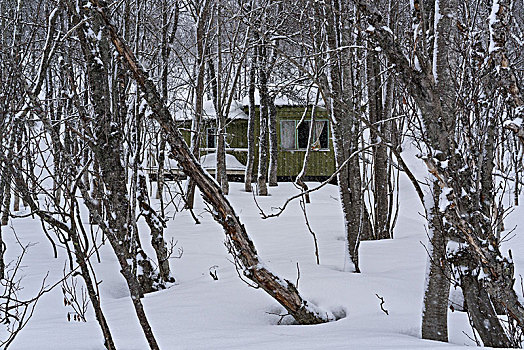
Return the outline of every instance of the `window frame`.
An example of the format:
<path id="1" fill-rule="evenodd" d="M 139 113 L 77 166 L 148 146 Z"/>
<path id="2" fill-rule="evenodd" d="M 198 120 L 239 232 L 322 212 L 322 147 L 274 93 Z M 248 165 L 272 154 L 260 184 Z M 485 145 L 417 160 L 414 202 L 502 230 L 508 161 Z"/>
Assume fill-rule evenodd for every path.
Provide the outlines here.
<path id="1" fill-rule="evenodd" d="M 217 141 L 216 128 L 213 126 L 208 126 L 206 129 L 206 148 L 212 148 L 216 149 L 217 147 Z M 209 144 L 209 137 L 212 136 L 214 145 L 211 147 Z M 210 130 L 212 130 L 211 136 L 210 134 Z"/>
<path id="2" fill-rule="evenodd" d="M 308 148 L 298 148 L 298 131 L 297 124 L 301 121 L 294 119 L 285 119 L 280 121 L 280 139 L 279 146 L 282 151 L 306 151 Z M 294 148 L 282 148 L 283 132 L 283 126 L 282 128 L 283 123 L 288 123 L 293 121 L 294 125 Z M 330 137 L 331 139 L 330 130 L 330 122 L 328 118 L 316 119 L 315 117 L 315 122 L 322 122 L 322 121 L 326 122 L 327 130 L 327 148 L 312 149 L 312 151 L 317 152 L 328 152 L 331 150 L 330 145 Z M 311 120 L 307 120 L 304 122 L 311 122 Z"/>

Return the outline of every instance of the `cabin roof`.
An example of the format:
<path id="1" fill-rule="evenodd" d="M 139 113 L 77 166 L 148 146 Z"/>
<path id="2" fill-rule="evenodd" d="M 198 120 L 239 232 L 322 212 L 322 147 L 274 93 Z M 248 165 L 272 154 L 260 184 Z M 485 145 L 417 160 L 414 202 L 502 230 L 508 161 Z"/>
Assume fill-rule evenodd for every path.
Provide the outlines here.
<path id="1" fill-rule="evenodd" d="M 233 120 L 247 120 L 248 118 L 247 114 L 244 111 L 241 101 L 234 100 L 232 101 L 229 113 L 226 119 Z M 212 120 L 216 119 L 216 112 L 212 100 L 206 100 L 203 104 L 203 120 Z M 194 108 L 187 108 L 185 109 L 181 109 L 176 112 L 175 117 L 176 121 L 182 121 L 191 120 L 194 113 Z"/>
<path id="2" fill-rule="evenodd" d="M 272 91 L 277 91 L 274 102 L 276 107 L 302 107 L 314 105 L 318 89 L 317 87 L 296 86 L 296 85 L 291 88 L 283 89 L 279 89 L 272 87 Z M 233 100 L 230 109 L 227 119 L 232 120 L 248 120 L 247 109 L 249 105 L 249 99 L 246 95 L 242 100 Z M 206 100 L 203 104 L 203 120 L 215 120 L 217 115 L 212 100 Z M 185 108 L 177 110 L 175 114 L 175 120 L 180 121 L 186 121 L 191 120 L 194 114 L 194 107 L 192 108 Z M 260 106 L 260 97 L 259 90 L 255 89 L 255 105 Z M 322 108 L 325 104 L 321 97 L 316 105 Z"/>
<path id="3" fill-rule="evenodd" d="M 296 85 L 291 88 L 279 89 L 274 87 L 270 93 L 275 93 L 272 91 L 277 91 L 274 102 L 276 107 L 299 107 L 310 106 L 315 104 L 316 95 L 319 89 L 315 86 L 311 87 Z M 259 90 L 255 89 L 255 105 L 260 106 L 260 97 Z M 245 96 L 242 100 L 243 107 L 249 107 L 249 97 Z M 317 106 L 324 106 L 324 101 L 320 96 Z"/>

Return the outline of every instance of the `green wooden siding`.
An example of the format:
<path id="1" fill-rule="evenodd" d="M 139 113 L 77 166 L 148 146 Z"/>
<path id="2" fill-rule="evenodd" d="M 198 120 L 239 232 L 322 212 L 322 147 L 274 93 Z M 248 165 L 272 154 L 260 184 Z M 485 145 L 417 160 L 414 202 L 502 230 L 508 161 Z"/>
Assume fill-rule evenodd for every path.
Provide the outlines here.
<path id="1" fill-rule="evenodd" d="M 277 176 L 289 176 L 294 177 L 302 170 L 303 162 L 306 150 L 285 150 L 281 148 L 281 121 L 286 120 L 293 120 L 297 121 L 301 119 L 305 111 L 305 107 L 291 107 L 283 107 L 277 108 L 277 129 L 279 149 Z M 326 177 L 331 175 L 335 170 L 334 152 L 331 138 L 330 125 L 328 122 L 329 150 L 316 150 L 311 152 L 309 160 L 308 169 L 306 176 L 317 176 Z M 317 109 L 315 116 L 317 120 L 327 120 L 327 112 L 323 109 Z M 310 120 L 311 112 L 311 108 L 307 108 L 305 120 Z"/>
<path id="2" fill-rule="evenodd" d="M 282 107 L 277 107 L 277 135 L 279 152 L 278 155 L 278 166 L 277 175 L 280 177 L 295 177 L 301 171 L 306 150 L 285 150 L 281 148 L 281 121 L 286 120 L 301 120 L 305 107 L 287 106 Z M 312 177 L 329 177 L 335 170 L 334 150 L 331 135 L 331 126 L 329 121 L 328 125 L 329 145 L 329 149 L 325 150 L 316 150 L 311 152 L 308 168 L 306 175 Z M 234 120 L 228 122 L 226 127 L 227 137 L 227 148 L 247 149 L 247 120 Z M 202 129 L 201 148 L 207 148 L 206 135 L 207 128 L 216 126 L 215 120 L 206 120 Z M 255 126 L 255 163 L 254 174 L 257 174 L 259 124 L 257 115 Z M 228 151 L 227 153 L 234 155 L 241 163 L 246 164 L 247 160 L 247 152 L 243 150 L 237 151 Z M 317 120 L 328 120 L 327 112 L 323 109 L 317 109 L 316 116 Z M 190 137 L 190 132 L 187 130 L 182 131 L 185 140 L 189 145 Z M 191 122 L 184 122 L 180 126 L 187 129 L 190 129 Z M 311 108 L 308 108 L 305 120 L 310 120 Z"/>

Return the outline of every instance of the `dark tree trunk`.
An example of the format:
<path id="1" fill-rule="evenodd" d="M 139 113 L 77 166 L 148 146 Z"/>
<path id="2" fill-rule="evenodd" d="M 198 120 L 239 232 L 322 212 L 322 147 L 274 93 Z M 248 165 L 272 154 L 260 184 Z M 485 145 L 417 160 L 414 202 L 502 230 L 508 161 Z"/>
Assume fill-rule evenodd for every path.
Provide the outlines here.
<path id="1" fill-rule="evenodd" d="M 258 172 L 257 179 L 258 195 L 263 196 L 267 196 L 268 194 L 267 182 L 268 172 L 268 132 L 269 110 L 270 99 L 268 89 L 268 84 L 266 72 L 267 60 L 268 62 L 266 47 L 263 42 L 263 40 L 259 40 L 259 44 L 255 47 L 258 49 L 258 78 L 260 99 L 259 114 L 260 128 L 259 126 Z"/>
<path id="2" fill-rule="evenodd" d="M 169 263 L 169 254 L 166 242 L 165 242 L 163 234 L 166 225 L 164 221 L 149 204 L 149 198 L 147 188 L 146 179 L 144 175 L 140 175 L 138 181 L 138 201 L 140 209 L 142 210 L 141 215 L 143 215 L 150 229 L 151 237 L 151 243 L 156 253 L 159 270 L 160 280 L 161 283 L 166 282 L 172 283 L 176 281 L 171 274 Z"/>
<path id="3" fill-rule="evenodd" d="M 247 134 L 247 159 L 244 182 L 244 188 L 246 192 L 251 192 L 252 190 L 253 171 L 255 158 L 255 135 L 256 115 L 255 92 L 256 88 L 257 60 L 258 51 L 255 47 L 252 51 L 252 53 L 249 71 L 249 88 L 248 92 L 249 104 Z M 255 43 L 259 40 L 255 30 L 253 35 Z"/>
<path id="4" fill-rule="evenodd" d="M 278 147 L 277 124 L 277 117 L 276 119 L 277 112 L 273 97 L 270 99 L 269 104 L 268 133 L 269 131 L 269 171 L 268 175 L 269 179 L 269 186 L 278 186 L 277 176 L 278 164 Z"/>
<path id="5" fill-rule="evenodd" d="M 474 328 L 479 334 L 484 346 L 488 347 L 503 348 L 508 348 L 516 346 L 511 343 L 507 336 L 505 331 L 501 325 L 487 292 L 478 281 L 478 277 L 469 274 L 461 276 L 461 285 L 463 292 L 468 313 L 473 323 Z"/>
<path id="6" fill-rule="evenodd" d="M 429 254 L 427 263 L 429 271 L 427 273 L 425 282 L 424 305 L 422 316 L 422 338 L 446 342 L 448 341 L 447 317 L 448 302 L 450 286 L 450 266 L 446 259 L 446 249 L 448 238 L 443 234 L 442 217 L 438 210 L 438 199 L 442 191 L 438 182 L 434 182 L 433 189 L 435 192 L 433 197 L 435 201 L 433 208 L 429 214 L 428 221 L 429 241 L 427 249 Z"/>
<path id="7" fill-rule="evenodd" d="M 198 161 L 200 157 L 201 127 L 201 121 L 203 113 L 203 108 L 205 81 L 205 66 L 206 40 L 205 36 L 208 25 L 210 6 L 210 0 L 203 0 L 199 9 L 198 19 L 196 33 L 197 55 L 197 71 L 195 93 L 195 113 L 192 120 L 191 132 L 191 151 Z M 186 208 L 193 209 L 196 184 L 191 177 L 188 182 L 188 186 L 186 196 Z"/>
<path id="8" fill-rule="evenodd" d="M 372 150 L 373 156 L 373 230 L 373 239 L 384 239 L 391 238 L 390 229 L 388 219 L 389 215 L 389 200 L 388 189 L 389 177 L 387 147 L 381 142 L 379 142 L 379 136 L 376 131 L 383 133 L 385 131 L 384 118 L 384 112 L 382 106 L 382 86 L 379 57 L 377 53 L 372 50 L 367 51 L 366 66 L 369 118 L 370 122 L 375 124 L 376 129 L 370 130 L 370 142 L 375 145 Z"/>

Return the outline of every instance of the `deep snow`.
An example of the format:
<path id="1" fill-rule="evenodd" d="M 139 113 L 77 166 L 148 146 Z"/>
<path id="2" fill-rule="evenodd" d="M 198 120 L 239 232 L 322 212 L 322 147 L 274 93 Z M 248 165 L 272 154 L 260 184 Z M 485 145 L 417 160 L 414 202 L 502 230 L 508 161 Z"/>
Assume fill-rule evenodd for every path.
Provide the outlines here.
<path id="1" fill-rule="evenodd" d="M 251 194 L 242 191 L 243 184 L 232 183 L 229 197 L 251 236 L 262 260 L 278 275 L 295 282 L 297 277 L 297 261 L 300 268 L 299 290 L 305 298 L 323 308 L 339 314 L 345 311 L 346 317 L 335 322 L 316 326 L 276 325 L 280 317 L 270 314 L 282 312 L 282 308 L 263 291 L 249 287 L 239 279 L 223 243 L 225 234 L 213 220 L 200 199 L 196 203 L 196 212 L 203 223 L 196 226 L 187 212 L 177 213 L 166 231 L 167 239 L 174 238 L 183 250 L 182 258 L 170 260 L 177 282 L 172 288 L 145 296 L 144 304 L 155 335 L 162 349 L 388 349 L 455 348 L 474 344 L 464 333 L 472 334 L 465 313 L 449 312 L 450 344 L 420 340 L 420 325 L 424 276 L 426 260 L 424 218 L 420 215 L 421 205 L 407 180 L 403 177 L 400 198 L 401 207 L 394 240 L 361 243 L 361 274 L 343 273 L 344 251 L 343 222 L 336 186 L 331 185 L 311 194 L 312 203 L 307 206 L 310 223 L 319 240 L 320 265 L 316 265 L 312 238 L 304 222 L 298 201 L 293 202 L 279 218 L 262 220 Z M 39 300 L 34 316 L 12 345 L 11 349 L 103 349 L 103 340 L 92 311 L 88 312 L 88 322 L 68 322 L 66 315 L 71 308 L 64 306 L 62 291 L 58 287 Z M 102 263 L 93 262 L 101 283 L 102 305 L 118 349 L 148 349 L 137 321 L 114 255 L 107 244 L 101 248 Z M 44 236 L 38 219 L 25 218 L 11 220 L 11 227 L 4 227 L 3 234 L 8 244 L 7 259 L 14 259 L 19 252 L 14 248 L 14 229 L 23 244 L 34 243 L 24 260 L 22 295 L 29 296 L 35 293 L 48 271 L 47 285 L 61 278 L 66 256 L 64 249 L 59 249 L 59 259 L 53 259 L 51 246 Z M 256 199 L 265 210 L 281 205 L 287 197 L 298 192 L 291 183 L 280 183 L 278 187 L 270 189 L 271 196 Z M 524 267 L 524 244 L 519 236 L 510 242 L 519 271 Z M 142 244 L 150 256 L 155 257 L 149 242 L 147 225 L 141 219 Z M 383 296 L 389 316 L 381 311 L 380 302 L 375 294 Z M 219 280 L 215 282 L 209 275 L 210 268 L 216 269 Z M 507 225 L 511 226 L 519 216 L 513 212 Z"/>

